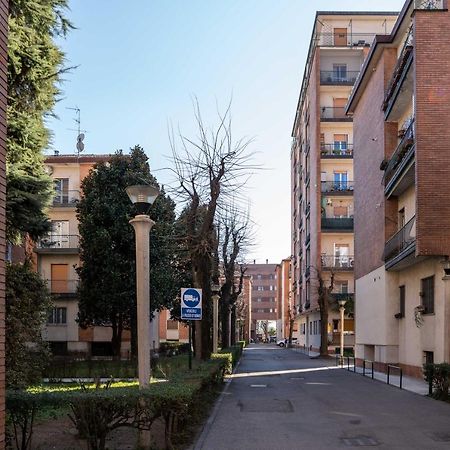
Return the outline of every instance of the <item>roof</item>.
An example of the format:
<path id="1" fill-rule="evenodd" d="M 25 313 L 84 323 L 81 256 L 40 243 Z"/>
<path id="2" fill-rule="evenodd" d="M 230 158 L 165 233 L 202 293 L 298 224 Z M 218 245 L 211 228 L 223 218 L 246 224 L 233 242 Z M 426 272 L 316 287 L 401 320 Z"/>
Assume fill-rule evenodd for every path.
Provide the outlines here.
<path id="1" fill-rule="evenodd" d="M 77 154 L 67 154 L 63 155 L 54 155 L 46 156 L 45 163 L 92 163 L 104 161 L 108 161 L 113 155 L 109 154 L 85 154 L 81 156 Z"/>
<path id="2" fill-rule="evenodd" d="M 362 16 L 366 16 L 389 15 L 396 16 L 400 13 L 399 12 L 389 11 L 317 11 L 316 13 L 316 17 L 320 15 L 334 15 L 338 16 L 347 15 Z"/>

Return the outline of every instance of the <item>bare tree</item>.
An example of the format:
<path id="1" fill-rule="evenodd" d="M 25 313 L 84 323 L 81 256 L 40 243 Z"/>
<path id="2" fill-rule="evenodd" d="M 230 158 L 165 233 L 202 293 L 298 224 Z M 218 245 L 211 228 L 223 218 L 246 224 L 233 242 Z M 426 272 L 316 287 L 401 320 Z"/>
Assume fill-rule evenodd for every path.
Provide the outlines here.
<path id="1" fill-rule="evenodd" d="M 296 312 L 295 308 L 292 303 L 293 302 L 292 295 L 292 291 L 289 292 L 288 307 L 288 322 L 289 326 L 288 337 L 288 343 L 290 347 L 292 344 L 292 342 L 294 326 L 296 318 Z"/>
<path id="2" fill-rule="evenodd" d="M 192 269 L 193 286 L 203 290 L 203 319 L 195 324 L 195 356 L 200 359 L 208 359 L 212 349 L 211 334 L 212 315 L 211 294 L 211 284 L 215 271 L 215 263 L 217 259 L 218 241 L 215 228 L 215 221 L 218 208 L 225 204 L 232 204 L 240 196 L 249 176 L 256 167 L 252 162 L 253 154 L 247 150 L 251 140 L 245 139 L 233 140 L 231 122 L 230 103 L 224 114 L 218 113 L 219 120 L 217 126 L 209 128 L 204 124 L 200 111 L 199 102 L 194 100 L 194 113 L 198 134 L 195 138 L 190 138 L 179 132 L 176 139 L 173 131 L 170 137 L 172 153 L 172 170 L 176 177 L 176 186 L 174 193 L 179 201 L 185 206 L 185 234 L 182 238 L 188 251 Z"/>

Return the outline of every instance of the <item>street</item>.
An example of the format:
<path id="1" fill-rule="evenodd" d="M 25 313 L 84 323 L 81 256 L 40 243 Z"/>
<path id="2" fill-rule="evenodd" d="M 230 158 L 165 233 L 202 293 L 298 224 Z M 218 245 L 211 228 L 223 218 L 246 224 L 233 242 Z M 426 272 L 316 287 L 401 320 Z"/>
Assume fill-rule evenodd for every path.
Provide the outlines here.
<path id="1" fill-rule="evenodd" d="M 288 349 L 281 349 L 274 345 L 252 344 L 245 351 L 238 369 L 226 389 L 197 443 L 195 449 L 217 450 L 222 449 L 281 449 L 333 449 L 372 446 L 387 449 L 450 449 L 450 404 L 437 401 L 334 367 L 334 361 L 313 359 Z"/>

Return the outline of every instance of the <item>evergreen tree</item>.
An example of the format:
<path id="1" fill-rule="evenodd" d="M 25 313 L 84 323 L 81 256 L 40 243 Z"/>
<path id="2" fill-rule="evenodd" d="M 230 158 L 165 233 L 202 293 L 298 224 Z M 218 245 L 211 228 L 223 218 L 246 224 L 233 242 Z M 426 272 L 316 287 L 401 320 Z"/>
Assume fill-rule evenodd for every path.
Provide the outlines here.
<path id="1" fill-rule="evenodd" d="M 56 37 L 65 36 L 71 25 L 64 16 L 68 0 L 9 0 L 8 68 L 7 143 L 7 238 L 13 242 L 18 242 L 23 235 L 27 233 L 34 239 L 48 231 L 50 225 L 44 210 L 52 198 L 53 185 L 51 179 L 44 171 L 43 151 L 49 144 L 49 131 L 45 125 L 45 115 L 50 115 L 59 92 L 58 85 L 63 69 L 64 55 L 54 41 Z"/>
<path id="2" fill-rule="evenodd" d="M 77 270 L 80 276 L 79 303 L 79 324 L 84 327 L 96 325 L 112 327 L 112 344 L 114 355 L 119 357 L 123 330 L 130 329 L 134 332 L 136 320 L 135 251 L 135 241 L 134 232 L 129 222 L 133 214 L 133 207 L 125 191 L 127 186 L 135 184 L 157 184 L 156 179 L 151 175 L 146 155 L 141 147 L 135 146 L 129 155 L 123 155 L 121 151 L 117 152 L 108 163 L 99 163 L 82 182 L 83 197 L 77 206 L 77 214 L 79 222 L 81 267 Z M 150 215 L 156 223 L 151 232 L 150 249 L 150 291 L 152 312 L 165 307 L 170 308 L 178 292 L 177 271 L 174 257 L 176 244 L 174 239 L 175 203 L 162 191 L 150 210 Z"/>

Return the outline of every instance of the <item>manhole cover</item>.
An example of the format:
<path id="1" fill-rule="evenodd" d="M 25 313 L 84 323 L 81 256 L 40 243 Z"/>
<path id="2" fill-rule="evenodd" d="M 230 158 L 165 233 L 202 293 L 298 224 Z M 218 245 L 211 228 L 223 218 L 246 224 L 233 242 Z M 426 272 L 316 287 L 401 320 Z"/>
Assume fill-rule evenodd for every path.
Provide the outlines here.
<path id="1" fill-rule="evenodd" d="M 450 442 L 450 433 L 446 432 L 427 432 L 429 433 L 424 433 L 429 437 L 434 441 L 437 442 Z"/>
<path id="2" fill-rule="evenodd" d="M 274 413 L 292 413 L 294 409 L 290 401 L 281 399 L 249 399 L 247 400 L 241 400 L 238 402 L 241 412 Z"/>
<path id="3" fill-rule="evenodd" d="M 342 443 L 348 446 L 356 447 L 361 446 L 377 446 L 381 444 L 374 438 L 369 436 L 355 436 L 357 437 L 353 437 L 341 438 Z"/>

